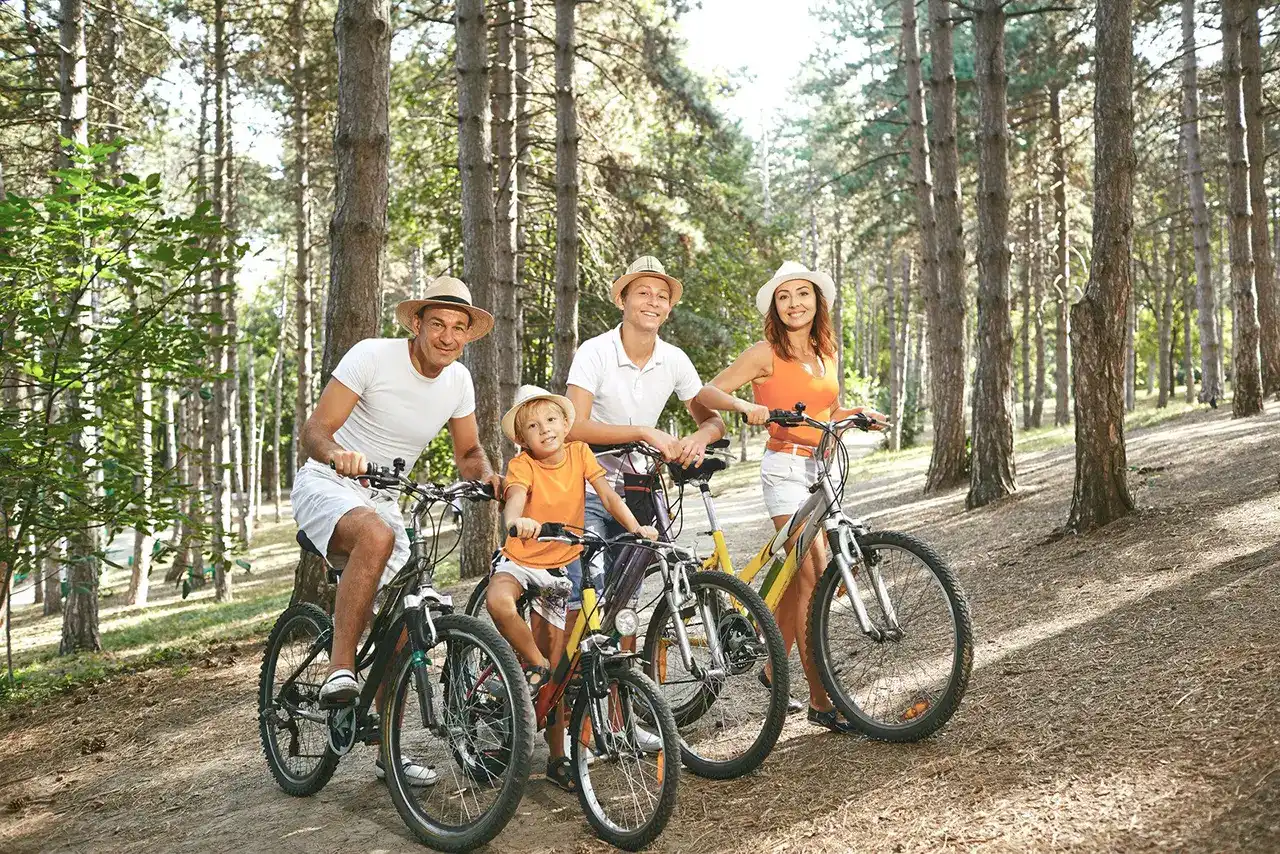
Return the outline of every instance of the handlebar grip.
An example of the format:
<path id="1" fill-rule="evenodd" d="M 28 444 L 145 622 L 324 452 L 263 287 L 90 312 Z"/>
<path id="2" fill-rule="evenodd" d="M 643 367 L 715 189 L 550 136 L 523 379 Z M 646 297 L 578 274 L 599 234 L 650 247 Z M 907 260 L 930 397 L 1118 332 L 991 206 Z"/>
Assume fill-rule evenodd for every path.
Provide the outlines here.
<path id="1" fill-rule="evenodd" d="M 554 522 L 544 522 L 540 527 L 537 537 L 561 537 L 565 535 L 565 530 L 562 523 Z"/>
<path id="2" fill-rule="evenodd" d="M 517 536 L 517 531 L 516 526 L 510 525 L 507 530 L 509 536 L 513 537 Z"/>
<path id="3" fill-rule="evenodd" d="M 377 467 L 371 462 L 367 462 L 365 472 L 361 475 L 356 475 L 353 477 L 369 477 L 377 475 Z M 336 471 L 336 464 L 334 460 L 330 459 L 328 464 L 331 470 Z"/>
<path id="4" fill-rule="evenodd" d="M 497 498 L 492 483 L 486 482 L 479 485 L 479 491 L 482 497 L 488 500 L 493 500 Z"/>

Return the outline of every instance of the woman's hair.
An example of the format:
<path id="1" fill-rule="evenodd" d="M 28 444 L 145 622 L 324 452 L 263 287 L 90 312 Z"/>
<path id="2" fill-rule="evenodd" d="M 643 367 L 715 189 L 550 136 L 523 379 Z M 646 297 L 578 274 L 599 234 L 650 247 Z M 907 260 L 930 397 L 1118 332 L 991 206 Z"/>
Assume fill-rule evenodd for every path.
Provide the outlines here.
<path id="1" fill-rule="evenodd" d="M 810 340 L 815 352 L 822 358 L 835 358 L 836 352 L 834 332 L 825 296 L 819 287 L 813 285 L 816 309 L 810 332 Z M 792 360 L 796 357 L 792 352 L 785 324 L 778 313 L 776 299 L 771 297 L 769 307 L 764 326 L 764 337 L 776 355 L 785 360 Z"/>

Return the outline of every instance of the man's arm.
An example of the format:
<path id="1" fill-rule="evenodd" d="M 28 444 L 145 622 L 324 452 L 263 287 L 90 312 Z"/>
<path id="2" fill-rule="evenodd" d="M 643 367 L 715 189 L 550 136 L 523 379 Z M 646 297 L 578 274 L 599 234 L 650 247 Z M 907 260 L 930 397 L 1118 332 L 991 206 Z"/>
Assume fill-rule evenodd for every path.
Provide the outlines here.
<path id="1" fill-rule="evenodd" d="M 453 446 L 456 466 L 462 479 L 482 481 L 490 484 L 496 497 L 501 497 L 501 479 L 493 470 L 492 465 L 480 443 L 476 418 L 474 412 L 465 416 L 450 419 L 448 424 Z"/>
<path id="2" fill-rule="evenodd" d="M 338 473 L 344 476 L 357 476 L 365 473 L 367 461 L 362 453 L 344 449 L 334 441 L 334 434 L 345 422 L 353 410 L 359 398 L 356 393 L 336 379 L 329 380 L 314 410 L 303 426 L 300 438 L 303 447 L 309 457 L 323 464 L 333 463 Z"/>
<path id="3" fill-rule="evenodd" d="M 653 428 L 628 425 L 612 425 L 590 420 L 594 397 L 592 393 L 578 386 L 570 384 L 566 390 L 566 395 L 575 408 L 575 422 L 567 437 L 571 441 L 581 441 L 590 444 L 621 444 L 630 442 L 643 441 L 666 453 L 671 450 L 670 459 L 675 459 L 678 441 L 665 432 Z"/>

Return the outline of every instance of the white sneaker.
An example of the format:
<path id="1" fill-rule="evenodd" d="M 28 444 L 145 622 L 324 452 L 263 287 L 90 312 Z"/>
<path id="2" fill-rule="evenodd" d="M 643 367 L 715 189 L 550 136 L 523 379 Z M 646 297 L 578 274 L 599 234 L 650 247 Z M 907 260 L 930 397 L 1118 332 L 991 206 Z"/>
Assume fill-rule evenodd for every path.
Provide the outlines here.
<path id="1" fill-rule="evenodd" d="M 325 706 L 346 704 L 355 699 L 359 694 L 359 685 L 352 671 L 345 669 L 339 669 L 328 676 L 321 688 L 319 694 L 320 703 Z"/>
<path id="2" fill-rule="evenodd" d="M 649 731 L 643 727 L 637 725 L 634 730 L 634 741 L 637 748 L 641 751 L 648 754 L 657 754 L 663 750 L 663 744 L 661 738 L 656 734 Z"/>
<path id="3" fill-rule="evenodd" d="M 436 784 L 439 775 L 431 767 L 420 764 L 405 757 L 401 762 L 405 778 L 409 785 L 417 787 L 424 787 Z M 380 756 L 375 762 L 375 776 L 380 780 L 385 779 L 386 773 Z"/>

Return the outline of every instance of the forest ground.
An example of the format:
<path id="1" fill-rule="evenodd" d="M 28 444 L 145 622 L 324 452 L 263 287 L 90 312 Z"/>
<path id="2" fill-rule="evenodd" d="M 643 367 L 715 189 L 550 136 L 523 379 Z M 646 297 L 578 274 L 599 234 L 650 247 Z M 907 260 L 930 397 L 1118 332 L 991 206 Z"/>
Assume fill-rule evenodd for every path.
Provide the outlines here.
<path id="1" fill-rule="evenodd" d="M 977 657 L 968 694 L 952 722 L 935 738 L 916 745 L 884 745 L 820 732 L 794 717 L 760 772 L 722 784 L 683 775 L 677 814 L 652 850 L 691 852 L 764 851 L 1280 850 L 1280 632 L 1280 409 L 1261 417 L 1233 422 L 1226 410 L 1188 413 L 1129 432 L 1130 483 L 1140 512 L 1090 536 L 1056 536 L 1068 510 L 1075 464 L 1063 430 L 1019 441 L 1019 495 L 977 512 L 964 512 L 964 490 L 922 497 L 927 449 L 875 455 L 855 463 L 846 504 L 876 527 L 911 530 L 938 547 L 956 569 L 972 603 Z M 373 751 L 354 750 L 319 796 L 298 801 L 277 790 L 264 764 L 257 734 L 255 693 L 263 633 L 287 596 L 293 553 L 287 521 L 259 536 L 251 576 L 236 574 L 238 603 L 210 607 L 206 591 L 185 602 L 162 589 L 148 610 L 104 606 L 104 642 L 132 667 L 64 692 L 0 708 L 0 848 L 11 854 L 34 851 L 419 852 L 372 771 Z M 599 850 L 572 797 L 534 778 L 517 815 L 490 851 L 570 852 Z M 765 529 L 752 462 L 725 473 L 717 506 L 736 561 L 761 544 Z M 21 665 L 46 659 L 58 627 L 26 610 L 15 613 L 15 653 Z"/>

